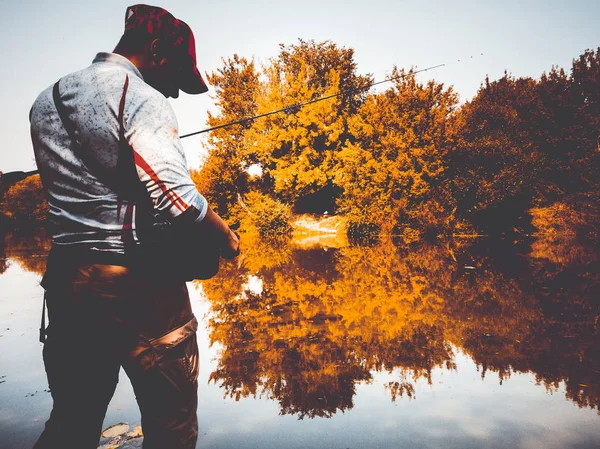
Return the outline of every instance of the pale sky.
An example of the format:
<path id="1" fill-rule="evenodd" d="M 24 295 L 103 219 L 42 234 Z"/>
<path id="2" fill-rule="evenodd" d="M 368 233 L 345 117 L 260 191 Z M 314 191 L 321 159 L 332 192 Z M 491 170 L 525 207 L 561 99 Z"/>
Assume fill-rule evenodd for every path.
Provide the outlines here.
<path id="1" fill-rule="evenodd" d="M 204 73 L 219 68 L 221 59 L 237 54 L 265 63 L 278 54 L 278 43 L 294 44 L 299 39 L 330 40 L 341 46 L 354 48 L 359 74 L 372 73 L 376 80 L 386 78 L 393 66 L 422 68 L 443 63 L 449 65 L 421 75 L 423 80 L 433 78 L 455 88 L 463 102 L 473 97 L 486 75 L 495 80 L 506 70 L 515 75 L 537 77 L 555 65 L 569 69 L 573 59 L 586 49 L 600 47 L 600 0 L 516 0 L 392 1 L 321 0 L 252 2 L 236 0 L 166 0 L 148 3 L 165 8 L 190 25 L 196 36 L 199 69 Z M 133 4 L 133 0 L 72 1 L 0 0 L 4 16 L 0 32 L 0 52 L 3 107 L 0 113 L 0 134 L 3 140 L 0 152 L 0 171 L 30 170 L 35 168 L 29 134 L 28 111 L 37 94 L 64 75 L 89 65 L 97 52 L 112 51 L 122 33 L 126 7 Z M 171 100 L 179 121 L 180 133 L 186 134 L 206 127 L 206 111 L 214 107 L 210 92 L 199 97 L 181 93 L 179 99 Z M 204 146 L 201 136 L 183 139 L 189 164 L 196 167 Z"/>

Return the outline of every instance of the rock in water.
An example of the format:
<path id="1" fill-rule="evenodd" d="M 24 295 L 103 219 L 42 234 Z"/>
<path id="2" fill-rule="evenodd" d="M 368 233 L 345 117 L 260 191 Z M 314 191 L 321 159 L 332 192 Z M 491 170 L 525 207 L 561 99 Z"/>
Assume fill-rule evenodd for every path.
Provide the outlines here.
<path id="1" fill-rule="evenodd" d="M 125 436 L 125 437 L 129 439 L 138 437 L 143 435 L 141 426 L 137 426 L 131 431 L 126 433 Z"/>
<path id="2" fill-rule="evenodd" d="M 128 423 L 119 423 L 108 427 L 102 431 L 102 437 L 105 438 L 111 438 L 125 433 L 128 432 L 130 427 Z"/>

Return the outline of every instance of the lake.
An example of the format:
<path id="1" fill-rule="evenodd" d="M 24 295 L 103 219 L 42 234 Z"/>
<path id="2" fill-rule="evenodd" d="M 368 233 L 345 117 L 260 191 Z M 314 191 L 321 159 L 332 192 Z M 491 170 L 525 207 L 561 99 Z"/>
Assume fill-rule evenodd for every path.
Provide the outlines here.
<path id="1" fill-rule="evenodd" d="M 599 448 L 600 444 L 600 273 L 597 243 L 581 241 L 572 235 L 517 239 L 475 238 L 406 245 L 389 240 L 358 244 L 339 239 L 294 239 L 273 244 L 246 234 L 243 238 L 244 251 L 239 260 L 223 264 L 219 274 L 212 280 L 188 284 L 194 310 L 200 322 L 199 429 L 198 448 L 386 448 Z M 50 244 L 44 230 L 6 233 L 0 255 L 0 448 L 28 448 L 37 440 L 52 407 L 38 340 L 42 293 L 40 282 Z M 121 422 L 139 425 L 140 418 L 131 386 L 124 372 L 105 419 L 105 426 Z"/>

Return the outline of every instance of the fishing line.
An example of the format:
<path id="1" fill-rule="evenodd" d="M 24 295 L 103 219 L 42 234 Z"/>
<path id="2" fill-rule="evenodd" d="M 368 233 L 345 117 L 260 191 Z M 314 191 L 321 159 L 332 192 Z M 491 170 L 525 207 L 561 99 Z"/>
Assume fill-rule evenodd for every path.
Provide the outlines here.
<path id="1" fill-rule="evenodd" d="M 442 63 L 419 70 L 412 70 L 407 73 L 394 77 L 390 77 L 383 80 L 371 83 L 364 86 L 357 87 L 344 90 L 337 93 L 321 97 L 301 103 L 294 104 L 280 109 L 231 122 L 180 136 L 181 139 L 220 129 L 239 124 L 241 124 L 261 118 L 279 113 L 301 108 L 307 105 L 344 95 L 352 94 L 358 91 L 364 90 L 366 91 L 377 85 L 397 80 L 403 79 L 409 76 L 413 76 L 419 73 L 422 73 L 439 68 L 444 67 L 451 64 Z M 255 215 L 249 209 L 244 202 L 241 195 L 238 190 L 237 195 L 237 201 L 243 209 L 250 215 Z M 456 62 L 461 63 L 460 58 Z M 469 57 L 473 60 L 473 55 Z"/>
<path id="2" fill-rule="evenodd" d="M 415 71 L 411 70 L 410 72 L 394 77 L 390 77 L 380 81 L 374 82 L 365 86 L 347 89 L 333 94 L 321 97 L 304 102 L 295 104 L 276 110 L 254 116 L 243 118 L 239 120 L 216 126 L 179 136 L 181 139 L 220 129 L 239 124 L 241 124 L 261 118 L 279 113 L 301 108 L 307 105 L 344 95 L 351 94 L 363 90 L 367 90 L 377 85 L 402 79 L 442 67 L 446 67 L 453 63 L 442 63 Z M 38 174 L 36 169 L 32 174 Z M 456 62 L 461 63 L 460 58 Z M 473 60 L 473 55 L 469 57 Z M 479 55 L 483 56 L 483 52 Z"/>
<path id="3" fill-rule="evenodd" d="M 244 123 L 275 114 L 301 108 L 310 104 L 344 95 L 351 94 L 361 90 L 366 90 L 377 85 L 401 79 L 438 68 L 447 66 L 447 64 L 443 63 L 414 71 L 394 77 L 387 78 L 367 85 L 349 89 L 333 94 L 321 97 L 304 102 L 292 105 L 273 111 L 245 118 L 235 121 L 213 127 L 190 133 L 180 136 L 181 139 L 223 128 Z"/>

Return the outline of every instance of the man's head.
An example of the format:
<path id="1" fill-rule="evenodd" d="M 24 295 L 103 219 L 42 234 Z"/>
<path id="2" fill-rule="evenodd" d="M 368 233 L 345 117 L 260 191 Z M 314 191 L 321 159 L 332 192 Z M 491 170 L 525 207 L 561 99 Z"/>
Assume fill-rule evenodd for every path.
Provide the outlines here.
<path id="1" fill-rule="evenodd" d="M 208 89 L 196 66 L 195 40 L 192 32 L 188 25 L 172 16 L 169 12 L 161 8 L 140 4 L 127 8 L 125 23 L 125 32 L 114 51 L 130 59 L 139 69 L 147 83 L 168 97 L 178 98 L 179 90 L 193 94 L 205 93 Z"/>

